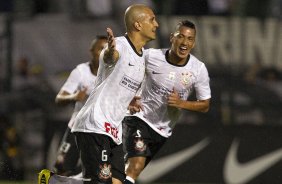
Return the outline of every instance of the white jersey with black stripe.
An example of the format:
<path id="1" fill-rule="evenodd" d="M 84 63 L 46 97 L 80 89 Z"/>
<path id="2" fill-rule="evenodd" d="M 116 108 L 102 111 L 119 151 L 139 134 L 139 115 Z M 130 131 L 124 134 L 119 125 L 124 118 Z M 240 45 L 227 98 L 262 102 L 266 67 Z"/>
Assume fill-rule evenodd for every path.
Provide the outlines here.
<path id="1" fill-rule="evenodd" d="M 77 65 L 75 69 L 73 69 L 68 78 L 62 87 L 61 90 L 68 92 L 69 94 L 73 94 L 79 91 L 86 89 L 86 94 L 89 95 L 94 88 L 96 77 L 91 71 L 90 64 L 90 62 L 85 62 L 87 63 L 82 63 L 78 65 Z M 83 101 L 76 101 L 73 113 L 69 122 L 68 125 L 69 128 L 72 128 L 74 121 L 75 118 L 80 109 L 81 109 L 86 101 L 87 100 Z"/>
<path id="2" fill-rule="evenodd" d="M 142 86 L 141 100 L 144 110 L 134 115 L 145 121 L 151 128 L 164 137 L 168 137 L 172 135 L 172 130 L 180 116 L 182 112 L 177 108 L 167 106 L 168 95 L 175 89 L 183 100 L 187 100 L 192 91 L 195 90 L 197 99 L 202 100 L 211 99 L 211 92 L 209 82 L 209 78 L 207 69 L 204 63 L 200 61 L 194 56 L 191 54 L 184 65 L 178 66 L 171 63 L 166 59 L 168 56 L 168 49 L 149 49 L 145 51 L 146 65 L 146 78 Z"/>
<path id="3" fill-rule="evenodd" d="M 119 58 L 113 67 L 104 63 L 99 66 L 98 77 L 96 87 L 89 97 L 86 103 L 77 116 L 71 132 L 91 132 L 108 135 L 118 144 L 120 144 L 122 140 L 122 129 L 121 122 L 126 114 L 127 108 L 137 91 L 139 89 L 144 78 L 145 70 L 145 61 L 144 54 L 138 54 L 128 37 L 116 37 L 116 49 L 119 53 Z M 103 50 L 99 59 L 103 58 Z"/>

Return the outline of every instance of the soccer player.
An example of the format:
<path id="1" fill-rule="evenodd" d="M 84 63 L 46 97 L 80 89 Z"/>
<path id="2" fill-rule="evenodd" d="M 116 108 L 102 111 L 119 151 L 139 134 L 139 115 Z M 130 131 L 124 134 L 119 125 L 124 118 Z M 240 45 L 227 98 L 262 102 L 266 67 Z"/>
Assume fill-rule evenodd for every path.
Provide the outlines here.
<path id="1" fill-rule="evenodd" d="M 140 86 L 144 78 L 145 70 L 145 60 L 143 52 L 143 46 L 148 42 L 155 39 L 156 35 L 156 31 L 158 24 L 152 9 L 144 5 L 138 4 L 130 6 L 126 9 L 124 17 L 126 32 L 125 36 L 115 38 L 111 29 L 107 28 L 108 38 L 108 46 L 101 52 L 97 86 L 92 92 L 83 107 L 77 115 L 72 130 L 75 134 L 82 161 L 83 175 L 85 184 L 121 184 L 125 177 L 124 168 L 122 141 L 122 121 L 126 113 L 127 108 Z"/>
<path id="2" fill-rule="evenodd" d="M 169 49 L 149 49 L 145 51 L 146 65 L 146 79 L 143 85 L 141 96 L 141 104 L 136 101 L 135 105 L 130 108 L 131 113 L 136 113 L 136 106 L 138 111 L 142 106 L 141 110 L 132 116 L 125 117 L 123 121 L 123 143 L 125 147 L 126 153 L 128 159 L 126 171 L 126 182 L 123 184 L 133 184 L 142 171 L 160 149 L 166 141 L 171 135 L 176 122 L 179 118 L 182 109 L 191 111 L 204 112 L 208 112 L 211 95 L 208 72 L 204 63 L 200 61 L 189 52 L 195 47 L 196 31 L 195 25 L 191 22 L 186 20 L 179 23 L 170 37 L 171 45 Z M 188 97 L 195 89 L 197 101 L 187 101 Z"/>
<path id="3" fill-rule="evenodd" d="M 87 62 L 79 64 L 72 72 L 62 87 L 57 95 L 55 100 L 57 104 L 67 104 L 75 102 L 75 105 L 73 113 L 69 122 L 60 146 L 54 168 L 54 173 L 65 176 L 70 176 L 76 174 L 81 171 L 80 165 L 78 165 L 79 155 L 75 141 L 74 135 L 70 131 L 73 125 L 75 117 L 86 101 L 86 100 L 90 93 L 93 89 L 96 78 L 99 65 L 99 56 L 102 50 L 105 46 L 107 42 L 107 36 L 99 35 L 91 42 L 90 48 L 91 60 Z"/>

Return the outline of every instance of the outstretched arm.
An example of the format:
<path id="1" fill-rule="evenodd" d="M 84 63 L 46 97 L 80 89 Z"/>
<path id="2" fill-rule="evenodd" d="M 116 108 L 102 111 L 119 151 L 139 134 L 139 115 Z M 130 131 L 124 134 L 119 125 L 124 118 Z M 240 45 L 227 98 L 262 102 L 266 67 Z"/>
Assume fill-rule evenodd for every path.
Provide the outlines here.
<path id="1" fill-rule="evenodd" d="M 173 92 L 169 95 L 168 100 L 168 105 L 174 107 L 188 110 L 192 111 L 203 112 L 203 113 L 208 112 L 209 109 L 210 99 L 205 100 L 191 101 L 186 101 L 181 99 L 178 94 L 177 91 L 173 90 Z"/>
<path id="2" fill-rule="evenodd" d="M 119 54 L 117 50 L 116 49 L 116 44 L 115 39 L 113 33 L 113 31 L 109 28 L 107 28 L 108 42 L 108 47 L 105 51 L 103 59 L 105 63 L 109 63 L 108 64 L 113 62 L 117 62 L 118 58 L 119 58 Z"/>
<path id="3" fill-rule="evenodd" d="M 84 89 L 80 91 L 81 90 L 79 90 L 73 94 L 71 94 L 63 90 L 60 91 L 57 95 L 55 101 L 56 103 L 62 105 L 67 104 L 71 102 L 82 101 L 86 99 L 88 95 L 86 94 L 87 88 L 84 88 Z"/>

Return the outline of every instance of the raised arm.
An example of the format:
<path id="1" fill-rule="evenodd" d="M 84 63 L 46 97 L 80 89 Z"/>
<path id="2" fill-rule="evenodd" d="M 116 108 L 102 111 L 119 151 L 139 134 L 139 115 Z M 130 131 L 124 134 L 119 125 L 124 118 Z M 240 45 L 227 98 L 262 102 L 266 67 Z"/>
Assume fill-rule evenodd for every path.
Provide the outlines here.
<path id="1" fill-rule="evenodd" d="M 57 95 L 55 101 L 57 104 L 62 105 L 67 104 L 73 102 L 80 101 L 84 101 L 88 96 L 86 92 L 87 90 L 87 88 L 84 88 L 84 89 L 80 91 L 80 90 L 77 91 L 73 94 L 68 93 L 67 91 L 61 90 Z"/>
<path id="2" fill-rule="evenodd" d="M 104 56 L 103 58 L 104 62 L 109 64 L 114 62 L 118 62 L 117 61 L 119 57 L 119 54 L 117 50 L 116 49 L 116 44 L 115 39 L 113 33 L 113 31 L 109 28 L 107 28 L 108 42 L 108 47 L 105 51 Z"/>

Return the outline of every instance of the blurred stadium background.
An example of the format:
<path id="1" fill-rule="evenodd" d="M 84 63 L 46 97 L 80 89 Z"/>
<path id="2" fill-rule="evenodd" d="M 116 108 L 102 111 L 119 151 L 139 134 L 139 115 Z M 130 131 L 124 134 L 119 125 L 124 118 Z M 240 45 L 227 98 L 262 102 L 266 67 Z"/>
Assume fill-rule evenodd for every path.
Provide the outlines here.
<path id="1" fill-rule="evenodd" d="M 202 114 L 185 112 L 172 137 L 145 172 L 140 177 L 139 183 L 206 183 L 225 183 L 282 184 L 282 154 L 282 80 L 281 76 L 282 64 L 282 0 L 133 0 L 0 0 L 0 180 L 7 181 L 11 184 L 36 183 L 37 174 L 41 169 L 52 167 L 57 148 L 72 111 L 72 106 L 59 107 L 54 104 L 55 96 L 71 71 L 76 65 L 89 59 L 88 49 L 91 40 L 98 34 L 105 34 L 106 27 L 111 27 L 117 36 L 124 33 L 123 20 L 123 12 L 128 5 L 136 3 L 144 3 L 154 7 L 160 26 L 157 40 L 150 43 L 149 47 L 169 47 L 169 32 L 179 20 L 188 19 L 194 21 L 197 27 L 197 44 L 193 54 L 206 63 L 211 79 L 212 97 L 210 113 Z"/>

